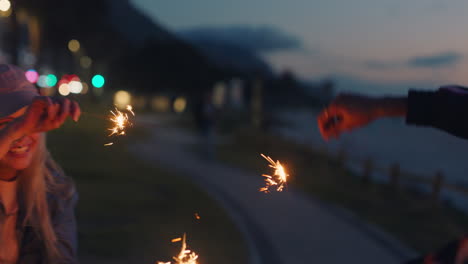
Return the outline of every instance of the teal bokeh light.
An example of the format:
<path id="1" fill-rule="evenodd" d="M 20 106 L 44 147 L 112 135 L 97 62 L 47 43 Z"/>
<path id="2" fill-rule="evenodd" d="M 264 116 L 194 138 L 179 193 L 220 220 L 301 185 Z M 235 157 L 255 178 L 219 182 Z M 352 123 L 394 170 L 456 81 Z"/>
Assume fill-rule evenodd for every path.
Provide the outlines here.
<path id="1" fill-rule="evenodd" d="M 52 87 L 56 85 L 57 83 L 57 77 L 53 74 L 48 74 L 45 80 L 47 86 Z"/>
<path id="2" fill-rule="evenodd" d="M 105 80 L 103 76 L 98 74 L 98 75 L 93 76 L 92 80 L 91 81 L 91 82 L 94 87 L 99 88 L 103 87 L 105 83 Z"/>

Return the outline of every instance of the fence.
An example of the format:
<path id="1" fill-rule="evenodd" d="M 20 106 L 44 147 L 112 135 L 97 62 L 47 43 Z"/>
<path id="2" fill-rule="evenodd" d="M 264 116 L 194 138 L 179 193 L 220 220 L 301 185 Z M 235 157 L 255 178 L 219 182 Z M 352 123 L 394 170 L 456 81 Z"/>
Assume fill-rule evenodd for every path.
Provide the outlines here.
<path id="1" fill-rule="evenodd" d="M 442 171 L 435 172 L 431 178 L 426 175 L 423 175 L 402 171 L 399 164 L 395 163 L 387 167 L 378 167 L 372 158 L 362 159 L 355 158 L 350 157 L 345 149 L 340 149 L 337 154 L 337 160 L 344 166 L 348 165 L 351 162 L 360 166 L 361 168 L 360 174 L 363 182 L 372 182 L 372 176 L 375 172 L 388 176 L 388 183 L 397 191 L 403 187 L 406 187 L 408 182 L 419 184 L 430 188 L 430 195 L 433 200 L 437 202 L 440 201 L 441 195 L 441 191 L 444 189 L 462 194 L 468 196 L 468 187 L 455 184 L 445 181 L 445 176 Z"/>

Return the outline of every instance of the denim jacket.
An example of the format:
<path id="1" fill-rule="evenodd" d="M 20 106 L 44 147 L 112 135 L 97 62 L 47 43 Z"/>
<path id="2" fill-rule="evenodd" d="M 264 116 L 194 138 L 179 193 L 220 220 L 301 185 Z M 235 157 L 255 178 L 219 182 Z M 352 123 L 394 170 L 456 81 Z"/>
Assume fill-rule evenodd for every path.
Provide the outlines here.
<path id="1" fill-rule="evenodd" d="M 20 212 L 18 216 L 17 229 L 18 236 L 20 243 L 18 264 L 78 264 L 77 253 L 77 232 L 75 215 L 74 210 L 78 200 L 78 195 L 76 192 L 69 198 L 64 197 L 59 193 L 57 194 L 49 193 L 47 197 L 51 221 L 57 237 L 58 248 L 63 258 L 52 260 L 48 262 L 46 257 L 45 248 L 43 243 L 34 230 L 33 226 L 23 226 L 22 222 L 24 215 Z"/>

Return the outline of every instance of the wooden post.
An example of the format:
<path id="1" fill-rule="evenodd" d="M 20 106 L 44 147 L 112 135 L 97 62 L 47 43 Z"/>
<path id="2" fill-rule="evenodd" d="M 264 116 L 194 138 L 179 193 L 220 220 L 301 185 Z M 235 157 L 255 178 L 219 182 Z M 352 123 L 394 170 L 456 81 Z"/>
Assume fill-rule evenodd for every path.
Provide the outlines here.
<path id="1" fill-rule="evenodd" d="M 442 172 L 440 171 L 438 171 L 435 176 L 434 179 L 432 187 L 432 195 L 431 193 L 432 198 L 435 202 L 439 202 L 440 198 L 440 195 L 443 185 L 444 176 Z"/>
<path id="2" fill-rule="evenodd" d="M 371 179 L 373 168 L 373 162 L 371 158 L 369 158 L 365 160 L 363 164 L 363 171 L 362 180 L 364 183 L 368 183 L 372 180 Z"/>
<path id="3" fill-rule="evenodd" d="M 390 168 L 389 174 L 390 180 L 390 185 L 396 190 L 400 189 L 399 188 L 401 172 L 399 163 L 394 163 Z"/>

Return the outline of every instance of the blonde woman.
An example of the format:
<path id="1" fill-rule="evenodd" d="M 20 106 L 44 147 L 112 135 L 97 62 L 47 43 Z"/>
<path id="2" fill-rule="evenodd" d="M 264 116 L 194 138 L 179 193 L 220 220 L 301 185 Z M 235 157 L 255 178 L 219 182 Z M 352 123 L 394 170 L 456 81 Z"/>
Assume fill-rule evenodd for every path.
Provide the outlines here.
<path id="1" fill-rule="evenodd" d="M 65 176 L 60 168 L 54 161 L 47 150 L 45 132 L 55 129 L 60 127 L 69 116 L 76 122 L 81 114 L 78 104 L 67 99 L 55 99 L 39 96 L 38 90 L 25 79 L 24 71 L 13 65 L 0 64 L 0 263 L 78 263 L 76 253 L 77 248 L 76 227 L 74 208 L 77 201 L 77 194 L 70 179 Z"/>

